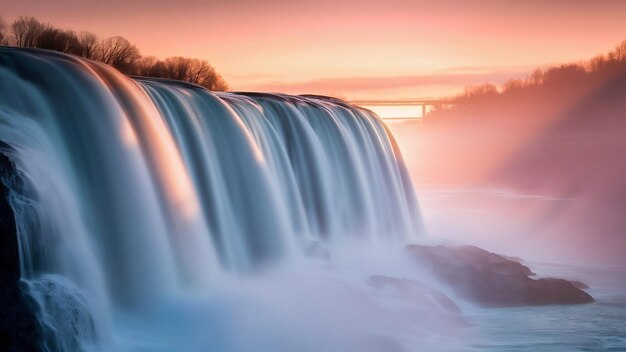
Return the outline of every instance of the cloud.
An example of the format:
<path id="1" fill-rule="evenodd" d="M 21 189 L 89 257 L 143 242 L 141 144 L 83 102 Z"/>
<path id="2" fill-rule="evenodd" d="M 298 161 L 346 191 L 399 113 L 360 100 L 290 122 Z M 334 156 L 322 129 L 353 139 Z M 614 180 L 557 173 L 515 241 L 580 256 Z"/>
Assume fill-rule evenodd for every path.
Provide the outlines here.
<path id="1" fill-rule="evenodd" d="M 387 90 L 415 88 L 431 86 L 454 86 L 460 89 L 466 85 L 487 83 L 500 84 L 511 78 L 523 77 L 532 71 L 533 67 L 523 67 L 511 68 L 507 67 L 497 68 L 471 67 L 453 68 L 436 73 L 417 75 L 405 75 L 385 77 L 377 76 L 346 77 L 336 78 L 325 78 L 307 81 L 295 82 L 276 81 L 265 83 L 252 84 L 246 87 L 253 90 L 295 93 L 307 92 L 312 93 L 345 92 L 360 93 Z"/>

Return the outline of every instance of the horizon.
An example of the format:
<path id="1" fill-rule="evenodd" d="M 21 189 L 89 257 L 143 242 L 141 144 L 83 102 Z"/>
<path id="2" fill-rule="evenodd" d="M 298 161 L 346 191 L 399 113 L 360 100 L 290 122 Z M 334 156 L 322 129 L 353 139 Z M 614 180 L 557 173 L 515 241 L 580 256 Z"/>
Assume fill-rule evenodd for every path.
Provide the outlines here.
<path id="1" fill-rule="evenodd" d="M 0 0 L 0 301 L 7 302 L 0 310 L 0 351 L 118 352 L 363 351 L 626 351 L 626 163 L 626 0 L 391 0 L 387 1 L 191 0 Z"/>
<path id="2" fill-rule="evenodd" d="M 2 0 L 4 19 L 9 23 L 21 15 L 33 16 L 42 21 L 64 29 L 90 31 L 101 37 L 120 35 L 128 39 L 139 48 L 144 56 L 166 57 L 183 56 L 207 60 L 224 77 L 233 91 L 267 91 L 291 94 L 322 94 L 350 100 L 393 100 L 451 96 L 461 93 L 465 86 L 490 83 L 500 87 L 506 80 L 526 77 L 535 69 L 587 60 L 595 55 L 607 52 L 626 37 L 626 22 L 620 16 L 626 9 L 626 2 L 610 0 L 600 2 L 567 1 L 568 11 L 563 11 L 564 0 L 543 3 L 481 0 L 472 4 L 451 0 L 434 4 L 401 0 L 388 5 L 369 2 L 356 6 L 347 1 L 333 2 L 333 11 L 326 10 L 326 3 L 306 4 L 274 0 L 270 4 L 241 1 L 225 3 L 214 1 L 199 3 L 189 0 L 179 3 L 138 1 L 123 5 L 118 0 L 104 4 L 63 0 L 53 4 L 30 0 L 17 2 Z M 285 13 L 299 14 L 289 18 Z"/>

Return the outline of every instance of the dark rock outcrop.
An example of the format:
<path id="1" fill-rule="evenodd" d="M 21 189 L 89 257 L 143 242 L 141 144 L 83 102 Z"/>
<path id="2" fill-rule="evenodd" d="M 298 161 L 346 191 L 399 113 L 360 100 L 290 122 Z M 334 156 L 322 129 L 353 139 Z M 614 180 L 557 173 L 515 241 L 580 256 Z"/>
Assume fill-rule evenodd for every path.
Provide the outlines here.
<path id="1" fill-rule="evenodd" d="M 36 302 L 24 291 L 24 287 L 20 283 L 20 267 L 17 234 L 14 213 L 9 202 L 9 189 L 7 185 L 19 182 L 19 177 L 12 162 L 4 154 L 10 147 L 0 141 L 0 351 L 15 352 L 41 351 L 42 328 L 35 315 L 38 310 Z"/>
<path id="2" fill-rule="evenodd" d="M 581 304 L 595 301 L 590 295 L 579 288 L 584 284 L 577 282 L 572 282 L 562 279 L 551 278 L 533 279 L 528 276 L 535 275 L 528 267 L 515 260 L 471 246 L 448 247 L 444 246 L 432 246 L 411 245 L 406 248 L 410 254 L 421 266 L 430 268 L 435 277 L 451 287 L 456 295 L 478 305 L 486 307 L 505 307 L 535 305 L 568 304 Z"/>

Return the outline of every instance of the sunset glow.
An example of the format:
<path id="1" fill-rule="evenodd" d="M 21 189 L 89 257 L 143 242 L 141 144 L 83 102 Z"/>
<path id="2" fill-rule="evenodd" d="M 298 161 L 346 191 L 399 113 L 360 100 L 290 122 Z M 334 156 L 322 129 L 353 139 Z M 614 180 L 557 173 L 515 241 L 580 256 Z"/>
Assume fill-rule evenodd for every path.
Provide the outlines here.
<path id="1" fill-rule="evenodd" d="M 362 107 L 366 108 L 373 111 L 379 116 L 384 119 L 411 119 L 422 118 L 422 107 L 417 105 L 398 105 L 394 106 L 376 105 L 362 105 Z"/>
<path id="2" fill-rule="evenodd" d="M 82 352 L 401 351 L 547 352 L 626 351 L 626 90 L 626 0 L 0 0 L 0 303 L 0 351 Z"/>
<path id="3" fill-rule="evenodd" d="M 589 1 L 580 0 L 526 1 L 479 0 L 470 2 L 449 0 L 433 2 L 403 0 L 354 2 L 324 0 L 313 2 L 274 0 L 262 2 L 241 0 L 233 1 L 128 1 L 88 2 L 73 0 L 50 1 L 26 0 L 0 0 L 3 15 L 8 22 L 20 15 L 32 15 L 41 20 L 76 30 L 88 30 L 102 36 L 123 35 L 140 48 L 143 54 L 160 57 L 183 56 L 207 59 L 225 78 L 233 90 L 325 94 L 350 99 L 380 99 L 419 98 L 456 94 L 467 84 L 502 83 L 507 79 L 524 76 L 536 67 L 585 59 L 597 53 L 608 51 L 626 36 L 626 2 L 617 0 Z"/>

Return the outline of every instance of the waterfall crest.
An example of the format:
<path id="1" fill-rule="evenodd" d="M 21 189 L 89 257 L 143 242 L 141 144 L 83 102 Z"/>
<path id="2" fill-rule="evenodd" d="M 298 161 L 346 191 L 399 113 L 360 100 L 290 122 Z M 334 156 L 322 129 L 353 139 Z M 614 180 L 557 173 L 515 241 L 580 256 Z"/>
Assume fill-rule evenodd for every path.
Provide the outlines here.
<path id="1" fill-rule="evenodd" d="M 396 142 L 380 119 L 373 112 L 327 97 L 248 93 L 213 93 L 199 87 L 172 81 L 141 78 L 129 78 L 100 63 L 49 51 L 0 48 L 0 140 L 13 147 L 8 154 L 29 186 L 27 192 L 11 199 L 18 227 L 22 275 L 42 308 L 44 324 L 59 332 L 59 350 L 78 350 L 90 344 L 106 344 L 110 337 L 110 311 L 117 309 L 138 310 L 156 300 L 188 290 L 210 290 L 221 278 L 236 275 L 251 275 L 263 268 L 277 266 L 291 258 L 301 258 L 343 241 L 403 242 L 420 231 L 421 222 L 416 198 Z M 80 325 L 75 329 L 66 328 L 71 323 Z"/>

